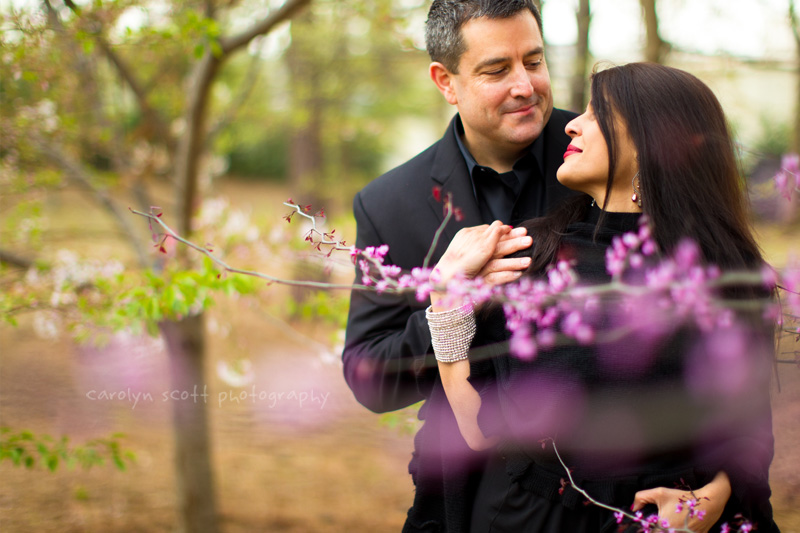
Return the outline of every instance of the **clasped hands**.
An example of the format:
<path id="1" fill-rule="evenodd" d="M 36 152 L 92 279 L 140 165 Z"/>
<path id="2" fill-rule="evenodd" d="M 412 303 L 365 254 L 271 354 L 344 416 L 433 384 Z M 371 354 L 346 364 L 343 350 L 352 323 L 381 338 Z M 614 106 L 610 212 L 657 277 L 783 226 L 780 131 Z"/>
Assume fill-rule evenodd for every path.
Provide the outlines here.
<path id="1" fill-rule="evenodd" d="M 485 225 L 463 228 L 456 234 L 431 274 L 431 280 L 442 285 L 457 277 L 469 279 L 482 277 L 487 284 L 500 285 L 517 280 L 531 263 L 530 257 L 510 258 L 506 256 L 530 247 L 533 241 L 525 228 L 513 228 L 496 220 L 490 225 Z M 449 306 L 445 302 L 443 293 L 435 292 L 431 294 L 432 309 L 437 312 L 448 310 Z"/>
<path id="2" fill-rule="evenodd" d="M 505 258 L 509 255 L 532 246 L 532 238 L 528 236 L 525 228 L 513 228 L 497 220 L 490 225 L 483 225 L 461 229 L 452 240 L 434 270 L 437 282 L 445 283 L 457 276 L 468 278 L 483 277 L 488 284 L 504 284 L 519 278 L 523 270 L 530 266 L 530 258 Z"/>

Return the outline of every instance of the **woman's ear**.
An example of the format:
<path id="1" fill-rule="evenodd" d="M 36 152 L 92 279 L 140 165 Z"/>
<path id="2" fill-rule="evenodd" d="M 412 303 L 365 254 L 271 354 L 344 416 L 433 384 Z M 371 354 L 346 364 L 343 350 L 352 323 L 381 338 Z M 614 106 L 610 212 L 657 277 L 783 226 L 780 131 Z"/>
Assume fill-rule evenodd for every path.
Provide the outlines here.
<path id="1" fill-rule="evenodd" d="M 441 62 L 431 62 L 429 69 L 429 74 L 431 79 L 443 95 L 447 102 L 452 105 L 457 105 L 458 101 L 454 85 L 454 74 L 449 71 Z"/>

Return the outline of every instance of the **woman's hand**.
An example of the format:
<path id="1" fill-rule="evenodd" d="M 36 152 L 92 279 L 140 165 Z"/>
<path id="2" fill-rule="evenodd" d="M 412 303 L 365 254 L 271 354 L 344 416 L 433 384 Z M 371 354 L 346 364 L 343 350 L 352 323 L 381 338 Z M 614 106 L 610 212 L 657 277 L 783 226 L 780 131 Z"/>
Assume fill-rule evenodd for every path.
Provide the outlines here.
<path id="1" fill-rule="evenodd" d="M 481 275 L 489 284 L 502 284 L 518 279 L 524 269 L 530 265 L 530 258 L 504 258 L 507 255 L 529 247 L 533 243 L 523 227 L 514 229 L 495 220 L 492 224 L 461 229 L 452 240 L 433 272 L 431 279 L 440 284 L 445 284 L 455 277 L 460 276 L 470 279 Z M 442 311 L 448 308 L 437 308 L 436 303 L 441 295 L 435 292 L 432 296 L 433 311 Z"/>
<path id="2" fill-rule="evenodd" d="M 731 493 L 731 488 L 729 478 L 725 472 L 720 471 L 710 483 L 695 491 L 694 495 L 698 500 L 698 509 L 705 512 L 702 520 L 692 517 L 688 519 L 688 528 L 695 533 L 707 533 L 720 518 Z M 659 487 L 637 492 L 635 496 L 632 508 L 634 512 L 640 510 L 647 504 L 655 504 L 658 508 L 659 518 L 668 520 L 670 528 L 680 529 L 687 527 L 688 506 L 683 502 L 681 513 L 676 512 L 680 501 L 687 502 L 693 498 L 692 494 L 688 491 Z"/>

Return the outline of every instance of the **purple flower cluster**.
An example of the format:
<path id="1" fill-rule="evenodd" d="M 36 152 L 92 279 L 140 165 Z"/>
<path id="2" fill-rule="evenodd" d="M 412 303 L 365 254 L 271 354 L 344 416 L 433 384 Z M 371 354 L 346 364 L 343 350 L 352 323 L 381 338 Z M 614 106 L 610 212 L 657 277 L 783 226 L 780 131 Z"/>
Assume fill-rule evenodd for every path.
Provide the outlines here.
<path id="1" fill-rule="evenodd" d="M 720 268 L 703 264 L 702 252 L 693 241 L 683 240 L 669 257 L 661 256 L 645 219 L 638 230 L 615 238 L 606 253 L 606 268 L 612 278 L 610 283 L 588 286 L 580 284 L 570 262 L 561 261 L 549 268 L 542 278 L 523 278 L 516 283 L 493 287 L 480 279 L 454 278 L 445 288 L 436 286 L 435 270 L 420 267 L 404 273 L 398 266 L 383 264 L 390 251 L 386 245 L 351 250 L 351 256 L 360 268 L 362 284 L 379 292 L 414 290 L 418 301 L 424 302 L 433 290 L 445 290 L 452 304 L 502 302 L 507 329 L 511 332 L 510 350 L 514 355 L 526 360 L 534 359 L 541 349 L 550 348 L 563 338 L 584 345 L 597 341 L 600 327 L 624 330 L 636 325 L 632 333 L 642 346 L 655 342 L 682 324 L 694 323 L 703 331 L 736 328 L 733 312 L 721 303 L 716 289 L 723 283 Z M 800 317 L 800 265 L 795 259 L 781 276 L 769 268 L 761 273 L 760 282 L 768 287 L 780 286 L 786 290 L 790 317 Z M 781 312 L 772 310 L 776 318 L 781 316 Z"/>
<path id="2" fill-rule="evenodd" d="M 653 303 L 663 309 L 669 309 L 676 320 L 680 321 L 691 319 L 703 330 L 708 331 L 717 326 L 729 326 L 733 318 L 729 310 L 715 305 L 712 283 L 720 278 L 721 273 L 718 267 L 714 266 L 707 267 L 702 264 L 700 250 L 694 241 L 684 240 L 677 247 L 673 255 L 664 259 L 656 266 L 645 273 L 645 285 L 652 291 Z"/>
<path id="3" fill-rule="evenodd" d="M 800 191 L 800 155 L 796 154 L 787 154 L 782 157 L 781 168 L 778 173 L 774 176 L 775 185 L 781 195 L 787 200 L 791 200 L 793 191 Z"/>
<path id="4" fill-rule="evenodd" d="M 781 285 L 786 294 L 786 302 L 787 310 L 786 315 L 790 321 L 794 322 L 797 326 L 794 332 L 800 335 L 800 258 L 796 257 L 791 257 L 781 277 Z"/>
<path id="5" fill-rule="evenodd" d="M 512 335 L 510 346 L 512 354 L 523 359 L 532 359 L 537 355 L 539 347 L 548 347 L 554 345 L 556 338 L 555 327 L 560 324 L 562 332 L 584 343 L 589 343 L 593 338 L 593 331 L 584 321 L 575 302 L 565 297 L 566 292 L 575 286 L 578 278 L 567 261 L 561 261 L 548 270 L 546 278 L 534 280 L 524 277 L 519 283 L 502 286 L 503 307 L 507 326 Z M 534 325 L 536 332 L 534 336 Z"/>
<path id="6" fill-rule="evenodd" d="M 628 267 L 639 268 L 644 264 L 644 258 L 658 253 L 658 246 L 652 238 L 651 232 L 646 215 L 640 218 L 640 227 L 637 233 L 627 233 L 612 240 L 612 246 L 606 251 L 606 269 L 613 279 L 618 280 Z"/>

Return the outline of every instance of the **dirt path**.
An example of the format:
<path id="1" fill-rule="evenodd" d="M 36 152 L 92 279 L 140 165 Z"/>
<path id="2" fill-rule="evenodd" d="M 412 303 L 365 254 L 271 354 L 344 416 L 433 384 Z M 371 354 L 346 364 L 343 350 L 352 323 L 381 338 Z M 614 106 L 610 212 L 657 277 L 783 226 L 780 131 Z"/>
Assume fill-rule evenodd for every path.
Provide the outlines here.
<path id="1" fill-rule="evenodd" d="M 377 417 L 356 404 L 343 381 L 338 361 L 325 362 L 286 334 L 278 325 L 266 321 L 246 339 L 249 345 L 261 347 L 253 358 L 258 379 L 244 388 L 231 387 L 216 376 L 210 380 L 208 397 L 222 525 L 225 532 L 288 531 L 399 531 L 414 493 L 406 469 L 412 438 L 380 426 Z M 29 471 L 0 464 L 0 530 L 5 532 L 138 531 L 171 531 L 175 522 L 170 429 L 170 404 L 180 398 L 167 384 L 163 353 L 150 341 L 116 339 L 103 351 L 37 339 L 26 325 L 14 330 L 3 329 L 0 381 L 0 424 L 55 435 L 68 434 L 76 443 L 120 431 L 128 435 L 125 446 L 138 454 L 138 462 L 127 473 L 104 467 L 89 470 Z M 216 360 L 233 360 L 230 347 L 215 346 Z M 123 400 L 105 398 L 103 393 L 124 392 Z"/>

